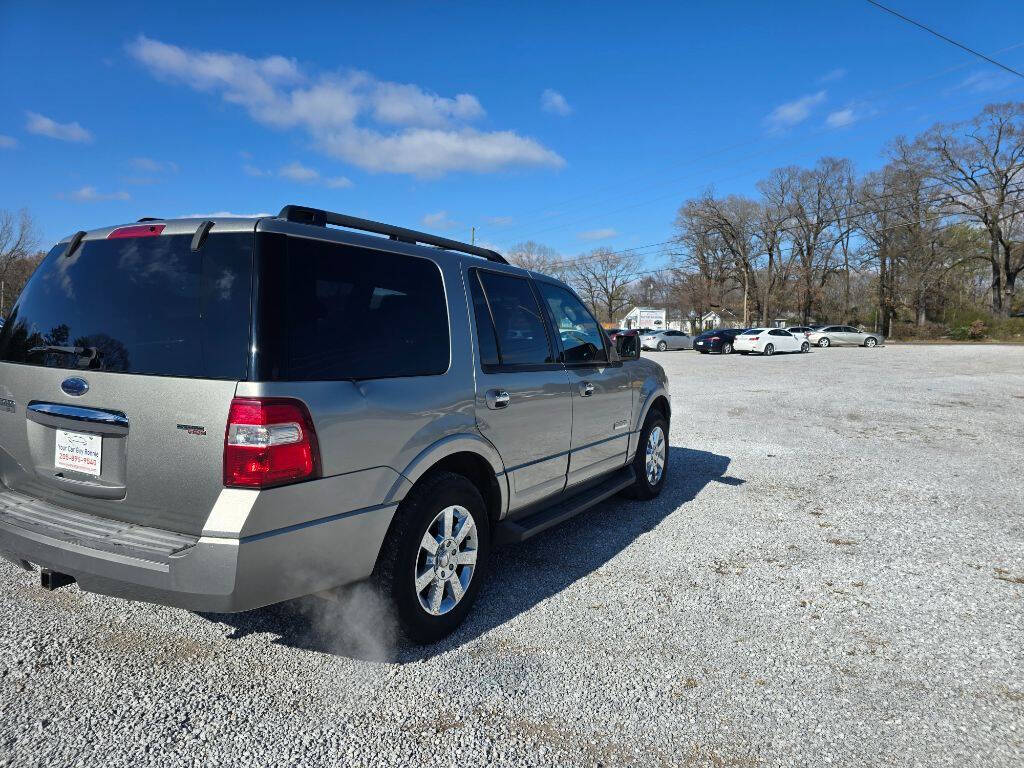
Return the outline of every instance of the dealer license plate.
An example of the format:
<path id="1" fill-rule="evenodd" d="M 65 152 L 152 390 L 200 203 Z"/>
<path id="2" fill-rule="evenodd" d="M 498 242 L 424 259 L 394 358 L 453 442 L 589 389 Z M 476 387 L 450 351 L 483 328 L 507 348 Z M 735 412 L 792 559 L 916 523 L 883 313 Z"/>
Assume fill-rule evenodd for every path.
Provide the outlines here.
<path id="1" fill-rule="evenodd" d="M 59 469 L 66 469 L 94 476 L 101 475 L 102 436 L 98 435 L 75 432 L 57 429 L 56 433 L 55 448 L 55 467 Z"/>

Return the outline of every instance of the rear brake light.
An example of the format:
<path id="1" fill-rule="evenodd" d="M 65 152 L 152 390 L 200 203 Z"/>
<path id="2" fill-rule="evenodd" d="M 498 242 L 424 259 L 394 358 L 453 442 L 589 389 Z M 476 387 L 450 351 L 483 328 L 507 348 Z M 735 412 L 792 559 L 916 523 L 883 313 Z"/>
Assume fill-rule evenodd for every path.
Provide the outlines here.
<path id="1" fill-rule="evenodd" d="M 717 341 L 721 339 L 719 338 L 721 337 L 715 336 L 708 338 L 708 341 Z"/>
<path id="2" fill-rule="evenodd" d="M 114 230 L 108 234 L 107 239 L 132 238 L 154 236 L 160 235 L 165 227 L 164 223 L 156 225 L 138 225 L 122 227 Z"/>
<path id="3" fill-rule="evenodd" d="M 229 487 L 266 488 L 320 477 L 320 461 L 318 444 L 311 418 L 305 406 L 298 400 L 278 398 L 234 398 L 231 403 L 225 437 L 224 454 L 224 484 Z"/>
<path id="4" fill-rule="evenodd" d="M 755 341 L 759 340 L 759 336 L 749 337 L 750 342 L 751 341 Z"/>

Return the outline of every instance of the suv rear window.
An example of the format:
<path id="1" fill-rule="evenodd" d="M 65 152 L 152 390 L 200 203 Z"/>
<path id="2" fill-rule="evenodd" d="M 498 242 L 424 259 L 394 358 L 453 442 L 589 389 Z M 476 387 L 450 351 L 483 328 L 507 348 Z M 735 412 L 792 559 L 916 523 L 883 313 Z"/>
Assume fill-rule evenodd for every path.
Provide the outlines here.
<path id="1" fill-rule="evenodd" d="M 218 379 L 245 379 L 247 371 L 253 237 L 253 233 L 211 234 L 199 252 L 191 251 L 192 234 L 86 241 L 68 258 L 65 244 L 54 247 L 40 265 L 22 293 L 0 335 L 0 361 L 56 368 Z"/>
<path id="2" fill-rule="evenodd" d="M 449 368 L 450 350 L 448 311 L 440 268 L 429 259 L 298 237 L 260 233 L 257 242 L 260 284 L 254 345 L 257 351 L 253 378 L 262 381 L 372 379 L 443 374 Z"/>

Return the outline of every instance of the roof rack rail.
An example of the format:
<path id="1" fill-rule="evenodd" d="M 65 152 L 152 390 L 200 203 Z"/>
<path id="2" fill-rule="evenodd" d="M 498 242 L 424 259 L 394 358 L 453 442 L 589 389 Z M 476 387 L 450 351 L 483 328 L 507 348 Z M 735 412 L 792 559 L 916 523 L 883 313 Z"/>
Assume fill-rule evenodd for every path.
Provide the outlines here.
<path id="1" fill-rule="evenodd" d="M 457 251 L 481 257 L 491 261 L 504 264 L 508 263 L 500 254 L 495 251 L 413 230 L 328 211 L 296 205 L 285 205 L 277 216 L 287 221 L 318 226 L 331 225 L 386 235 L 393 240 L 414 244 L 425 244 L 448 250 Z"/>

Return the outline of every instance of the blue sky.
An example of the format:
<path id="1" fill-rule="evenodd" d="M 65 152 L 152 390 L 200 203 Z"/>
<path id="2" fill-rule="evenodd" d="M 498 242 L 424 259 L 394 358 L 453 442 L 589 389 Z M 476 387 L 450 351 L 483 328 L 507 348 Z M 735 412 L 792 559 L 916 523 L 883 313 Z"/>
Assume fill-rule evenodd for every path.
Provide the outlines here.
<path id="1" fill-rule="evenodd" d="M 502 249 L 522 239 L 537 239 L 569 257 L 599 245 L 621 250 L 667 239 L 680 202 L 712 185 L 718 193 L 748 193 L 773 166 L 813 163 L 822 154 L 849 156 L 861 172 L 879 166 L 885 142 L 897 135 L 917 133 L 936 121 L 964 119 L 989 102 L 1024 98 L 1024 82 L 861 2 L 521 3 L 229 4 L 193 3 L 75 5 L 40 2 L 18 5 L 0 0 L 0 208 L 30 208 L 48 242 L 74 231 L 152 216 L 276 212 L 284 203 L 302 203 L 467 239 L 474 224 L 478 240 Z M 1024 3 L 891 0 L 898 10 L 1024 70 Z M 650 265 L 662 262 L 657 247 L 642 251 Z"/>

